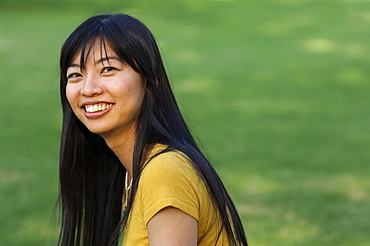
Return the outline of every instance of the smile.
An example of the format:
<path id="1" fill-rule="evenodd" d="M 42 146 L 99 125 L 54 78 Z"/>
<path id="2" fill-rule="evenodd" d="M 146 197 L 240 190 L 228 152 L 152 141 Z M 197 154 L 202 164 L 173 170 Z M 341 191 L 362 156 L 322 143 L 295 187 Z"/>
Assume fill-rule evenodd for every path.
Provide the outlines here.
<path id="1" fill-rule="evenodd" d="M 94 105 L 85 105 L 85 108 L 86 112 L 91 113 L 102 111 L 106 110 L 113 106 L 113 104 L 96 104 Z"/>

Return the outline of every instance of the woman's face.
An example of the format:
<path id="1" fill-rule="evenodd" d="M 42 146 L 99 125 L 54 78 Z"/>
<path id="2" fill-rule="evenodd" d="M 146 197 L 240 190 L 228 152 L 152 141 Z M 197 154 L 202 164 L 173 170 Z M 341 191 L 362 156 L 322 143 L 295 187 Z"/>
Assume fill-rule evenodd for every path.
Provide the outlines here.
<path id="1" fill-rule="evenodd" d="M 117 137 L 128 133 L 130 134 L 135 132 L 137 119 L 141 109 L 145 93 L 145 82 L 141 76 L 128 65 L 122 62 L 112 49 L 107 45 L 105 50 L 100 50 L 103 49 L 98 40 L 92 47 L 85 64 L 85 70 L 80 67 L 80 57 L 81 51 L 77 52 L 67 70 L 67 79 L 66 94 L 70 105 L 75 114 L 82 123 L 92 132 L 100 135 L 104 138 L 107 138 L 113 134 Z"/>

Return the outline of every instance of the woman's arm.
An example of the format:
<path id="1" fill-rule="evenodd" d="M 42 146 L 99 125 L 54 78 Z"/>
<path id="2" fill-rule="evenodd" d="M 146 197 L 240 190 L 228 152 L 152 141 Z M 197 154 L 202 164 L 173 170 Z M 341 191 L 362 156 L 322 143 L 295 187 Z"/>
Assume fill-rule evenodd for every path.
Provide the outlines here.
<path id="1" fill-rule="evenodd" d="M 197 221 L 193 217 L 182 211 L 176 208 L 172 207 L 166 207 L 158 212 L 147 224 L 149 244 L 151 246 L 197 246 Z"/>

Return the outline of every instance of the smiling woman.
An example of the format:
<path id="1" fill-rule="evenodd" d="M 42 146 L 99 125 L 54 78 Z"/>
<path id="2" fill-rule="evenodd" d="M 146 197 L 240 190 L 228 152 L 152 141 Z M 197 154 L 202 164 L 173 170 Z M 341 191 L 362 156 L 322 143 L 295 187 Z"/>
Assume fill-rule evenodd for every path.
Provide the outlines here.
<path id="1" fill-rule="evenodd" d="M 80 65 L 81 55 L 81 50 L 76 54 L 67 70 L 66 76 L 68 80 L 66 88 L 66 93 L 68 101 L 73 111 L 79 120 L 92 132 L 101 135 L 103 138 L 108 135 L 118 137 L 120 141 L 132 138 L 132 136 L 125 136 L 126 133 L 133 134 L 136 122 L 141 108 L 145 93 L 145 83 L 140 74 L 135 71 L 117 57 L 114 51 L 107 45 L 103 53 L 103 47 L 97 38 L 89 51 L 90 55 L 87 55 L 83 70 Z M 102 53 L 105 57 L 101 57 Z"/>
<path id="2" fill-rule="evenodd" d="M 59 245 L 116 245 L 123 233 L 123 245 L 247 245 L 243 228 L 239 217 L 233 204 L 216 172 L 202 153 L 188 130 L 175 100 L 155 41 L 149 30 L 138 20 L 126 14 L 93 16 L 79 26 L 67 39 L 62 49 L 60 62 L 61 70 L 61 98 L 63 110 L 63 124 L 60 159 L 60 202 L 62 210 L 62 221 Z"/>

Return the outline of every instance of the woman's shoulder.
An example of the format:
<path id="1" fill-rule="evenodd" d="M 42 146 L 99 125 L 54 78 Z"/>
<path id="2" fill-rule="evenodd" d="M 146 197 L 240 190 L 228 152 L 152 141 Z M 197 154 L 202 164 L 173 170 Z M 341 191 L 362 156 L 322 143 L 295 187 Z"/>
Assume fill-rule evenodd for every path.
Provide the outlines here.
<path id="1" fill-rule="evenodd" d="M 153 148 L 151 152 L 150 156 L 142 171 L 141 178 L 150 179 L 156 178 L 157 182 L 161 179 L 178 179 L 181 177 L 185 177 L 193 179 L 197 179 L 198 175 L 196 171 L 189 158 L 185 154 L 178 150 L 169 150 L 167 145 L 160 144 L 156 144 Z"/>
<path id="2" fill-rule="evenodd" d="M 168 150 L 166 145 L 158 144 L 153 148 L 149 159 L 143 168 L 142 172 L 141 172 L 139 184 L 145 184 L 149 183 L 157 185 L 164 186 L 168 185 L 173 186 L 174 182 L 180 185 L 198 185 L 202 180 L 199 175 L 191 161 L 185 154 L 180 151 L 176 150 Z M 200 187 L 193 187 L 198 190 Z"/>

